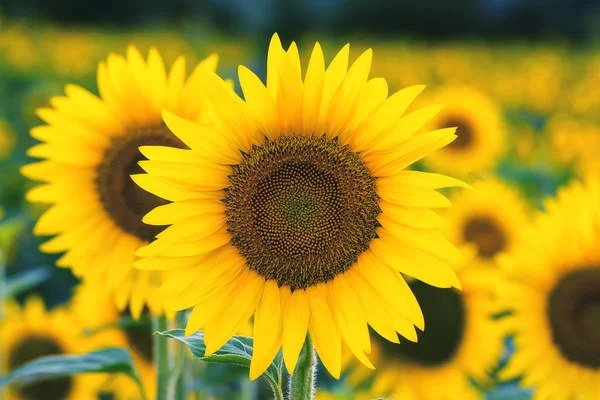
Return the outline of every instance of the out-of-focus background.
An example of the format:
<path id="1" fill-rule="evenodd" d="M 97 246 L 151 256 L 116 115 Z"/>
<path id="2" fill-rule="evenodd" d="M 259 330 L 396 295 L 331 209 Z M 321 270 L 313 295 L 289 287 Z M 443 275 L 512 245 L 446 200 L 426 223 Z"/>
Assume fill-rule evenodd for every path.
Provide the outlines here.
<path id="1" fill-rule="evenodd" d="M 481 94 L 500 109 L 506 133 L 502 138 L 502 150 L 489 168 L 469 175 L 467 180 L 492 175 L 512 183 L 534 207 L 544 196 L 553 194 L 557 187 L 596 165 L 600 146 L 600 19 L 600 3 L 592 0 L 368 0 L 86 0 L 0 0 L 0 211 L 0 244 L 6 265 L 6 273 L 15 286 L 24 284 L 19 299 L 38 292 L 50 307 L 68 300 L 77 281 L 68 270 L 52 266 L 58 257 L 37 251 L 42 239 L 32 236 L 32 226 L 43 209 L 25 202 L 25 192 L 34 184 L 20 175 L 19 168 L 29 161 L 25 151 L 35 143 L 27 131 L 40 123 L 34 109 L 48 105 L 49 97 L 62 94 L 66 83 L 76 83 L 97 94 L 96 67 L 111 51 L 123 54 L 131 43 L 145 54 L 151 46 L 157 47 L 169 66 L 178 55 L 186 55 L 188 69 L 213 51 L 220 53 L 219 74 L 235 79 L 237 65 L 245 64 L 264 77 L 267 42 L 274 32 L 278 32 L 285 46 L 295 39 L 306 57 L 315 40 L 321 42 L 329 59 L 347 42 L 351 42 L 351 58 L 370 46 L 375 50 L 371 76 L 385 76 L 392 91 L 412 84 L 428 84 L 428 91 L 465 86 Z M 517 391 L 514 385 L 501 385 L 488 394 L 489 399 L 530 397 L 526 391 Z M 324 385 L 330 384 L 323 373 Z"/>

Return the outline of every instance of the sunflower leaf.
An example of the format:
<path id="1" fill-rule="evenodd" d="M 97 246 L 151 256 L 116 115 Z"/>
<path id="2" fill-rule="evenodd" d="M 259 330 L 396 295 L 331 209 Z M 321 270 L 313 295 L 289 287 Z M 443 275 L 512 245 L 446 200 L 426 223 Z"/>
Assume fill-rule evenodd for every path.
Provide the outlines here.
<path id="1" fill-rule="evenodd" d="M 228 341 L 222 348 L 209 356 L 205 356 L 204 331 L 199 331 L 189 336 L 185 336 L 183 329 L 174 329 L 163 332 L 155 332 L 159 335 L 175 339 L 185 344 L 190 350 L 195 358 L 201 360 L 214 363 L 235 364 L 250 368 L 250 364 L 253 352 L 253 338 L 244 336 L 235 336 Z M 283 376 L 283 359 L 280 351 L 277 355 L 269 367 L 262 376 L 267 380 L 274 392 L 276 398 L 282 398 Z"/>
<path id="2" fill-rule="evenodd" d="M 39 267 L 34 269 L 23 272 L 15 276 L 8 277 L 6 281 L 5 291 L 5 296 L 14 297 L 19 294 L 35 287 L 42 283 L 50 277 L 50 267 Z"/>
<path id="3" fill-rule="evenodd" d="M 16 369 L 5 375 L 0 377 L 0 388 L 9 384 L 26 385 L 37 381 L 50 380 L 66 376 L 83 373 L 124 373 L 133 379 L 138 385 L 144 399 L 146 399 L 144 389 L 136 369 L 131 358 L 129 351 L 123 348 L 106 348 L 101 350 L 85 354 L 75 355 L 47 356 L 36 359 Z"/>

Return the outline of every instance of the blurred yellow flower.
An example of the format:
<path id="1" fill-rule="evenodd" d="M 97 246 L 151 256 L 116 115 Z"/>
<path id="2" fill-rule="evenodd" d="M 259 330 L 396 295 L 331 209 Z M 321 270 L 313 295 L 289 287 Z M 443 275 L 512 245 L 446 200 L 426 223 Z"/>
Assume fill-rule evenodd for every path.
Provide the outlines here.
<path id="1" fill-rule="evenodd" d="M 476 255 L 476 261 L 483 264 L 489 265 L 493 264 L 499 255 L 509 250 L 519 243 L 521 231 L 528 222 L 528 207 L 518 190 L 496 179 L 490 179 L 483 181 L 479 181 L 474 184 L 472 191 L 462 191 L 451 197 L 453 205 L 444 215 L 447 222 L 442 229 L 454 245 L 470 247 Z"/>
<path id="2" fill-rule="evenodd" d="M 508 279 L 499 283 L 499 298 L 506 309 L 511 310 L 511 314 L 502 323 L 507 332 L 514 335 L 516 350 L 501 375 L 506 380 L 519 379 L 523 387 L 534 387 L 535 398 L 559 400 L 600 398 L 600 282 L 600 180 L 591 178 L 585 185 L 576 182 L 560 190 L 556 199 L 549 199 L 545 205 L 547 213 L 538 216 L 534 224 L 523 233 L 523 239 L 501 262 Z"/>
<path id="3" fill-rule="evenodd" d="M 99 337 L 105 345 L 128 348 L 145 389 L 148 399 L 154 399 L 156 395 L 156 376 L 153 358 L 153 343 L 151 323 L 147 314 L 142 316 L 142 320 L 128 322 L 126 326 L 119 328 L 114 326 L 123 318 L 132 316 L 126 310 L 119 312 L 112 296 L 107 296 L 106 292 L 101 290 L 97 284 L 92 282 L 84 282 L 76 288 L 76 292 L 72 300 L 73 308 L 80 325 L 93 331 L 98 330 L 90 336 Z M 126 375 L 120 374 L 113 374 L 106 381 L 102 388 L 102 392 L 112 394 L 116 400 L 137 400 L 141 398 L 141 393 L 136 383 Z"/>
<path id="4" fill-rule="evenodd" d="M 5 318 L 0 322 L 0 345 L 2 357 L 2 373 L 14 370 L 20 366 L 41 356 L 75 354 L 85 353 L 99 348 L 102 343 L 93 338 L 82 335 L 83 328 L 73 316 L 71 310 L 64 308 L 58 308 L 47 312 L 40 298 L 29 298 L 23 307 L 9 301 L 6 308 Z M 0 396 L 5 400 L 96 400 L 102 383 L 107 377 L 103 374 L 83 374 L 46 381 L 42 381 L 25 386 L 7 388 L 4 397 Z"/>
<path id="5" fill-rule="evenodd" d="M 501 107 L 482 93 L 472 88 L 461 86 L 443 88 L 427 99 L 431 103 L 448 105 L 430 127 L 432 129 L 438 129 L 446 127 L 457 127 L 456 134 L 458 138 L 449 145 L 432 154 L 423 161 L 432 171 L 464 175 L 485 173 L 494 168 L 503 151 L 505 143 L 505 125 Z"/>
<path id="6" fill-rule="evenodd" d="M 499 311 L 494 301 L 494 283 L 498 278 L 497 272 L 489 270 L 485 271 L 472 267 L 467 257 L 457 268 L 463 291 L 436 288 L 418 281 L 413 281 L 409 283 L 422 308 L 426 323 L 425 331 L 414 334 L 409 340 L 395 344 L 375 336 L 371 354 L 377 369 L 373 372 L 356 363 L 348 362 L 348 382 L 355 386 L 364 385 L 373 382 L 369 393 L 352 398 L 366 400 L 381 397 L 406 400 L 473 399 L 483 399 L 483 392 L 472 384 L 472 380 L 480 386 L 489 388 L 491 384 L 490 373 L 497 364 L 502 350 L 504 333 L 491 318 L 492 314 Z"/>
<path id="7" fill-rule="evenodd" d="M 142 171 L 137 162 L 144 159 L 137 147 L 145 145 L 168 145 L 181 148 L 186 146 L 161 123 L 161 111 L 164 107 L 192 120 L 205 115 L 207 105 L 203 97 L 202 70 L 214 71 L 218 62 L 215 54 L 202 62 L 186 82 L 185 59 L 179 57 L 168 74 L 160 54 L 152 48 L 146 61 L 135 47 L 129 47 L 126 57 L 110 54 L 106 63 L 102 62 L 98 69 L 98 82 L 100 98 L 75 85 L 66 85 L 66 96 L 57 96 L 50 99 L 51 108 L 37 109 L 38 116 L 48 124 L 31 129 L 31 135 L 44 143 L 31 147 L 27 154 L 44 160 L 22 167 L 22 173 L 28 177 L 45 183 L 34 188 L 27 193 L 27 199 L 33 202 L 49 203 L 53 206 L 40 217 L 34 229 L 36 235 L 58 235 L 41 245 L 41 251 L 52 253 L 67 252 L 57 262 L 58 266 L 71 268 L 76 275 L 96 282 L 114 295 L 119 309 L 129 306 L 134 317 L 139 317 L 145 305 L 155 315 L 162 311 L 161 299 L 154 293 L 162 282 L 163 271 L 153 272 L 133 269 L 134 253 L 141 246 L 153 240 L 163 227 L 148 226 L 142 222 L 142 217 L 156 206 L 167 202 L 139 188 L 129 175 Z"/>

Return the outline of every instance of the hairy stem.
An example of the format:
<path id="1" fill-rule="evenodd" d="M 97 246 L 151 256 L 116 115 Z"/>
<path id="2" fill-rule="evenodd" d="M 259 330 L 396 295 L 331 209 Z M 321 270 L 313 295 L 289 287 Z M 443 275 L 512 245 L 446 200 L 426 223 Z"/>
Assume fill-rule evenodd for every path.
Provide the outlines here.
<path id="1" fill-rule="evenodd" d="M 317 361 L 314 346 L 309 335 L 308 334 L 300 354 L 294 373 L 291 378 L 290 383 L 290 387 L 289 400 L 313 400 L 315 395 L 316 381 L 316 367 Z"/>
<path id="2" fill-rule="evenodd" d="M 169 386 L 171 375 L 172 367 L 174 367 L 174 358 L 171 352 L 169 340 L 165 337 L 154 335 L 154 358 L 157 381 L 157 389 L 156 400 L 172 400 L 169 397 Z M 154 332 L 163 332 L 169 329 L 169 323 L 166 317 L 164 316 L 154 316 L 152 319 L 152 327 Z"/>

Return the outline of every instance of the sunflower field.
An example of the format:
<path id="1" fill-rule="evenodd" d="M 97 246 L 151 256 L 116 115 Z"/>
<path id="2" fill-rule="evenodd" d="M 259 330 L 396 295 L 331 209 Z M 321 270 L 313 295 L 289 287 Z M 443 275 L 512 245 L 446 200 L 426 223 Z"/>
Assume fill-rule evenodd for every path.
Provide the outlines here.
<path id="1" fill-rule="evenodd" d="M 488 42 L 476 39 L 437 42 L 352 35 L 304 34 L 289 41 L 271 31 L 264 41 L 184 23 L 177 28 L 104 29 L 0 21 L 0 399 L 13 400 L 264 400 L 392 399 L 397 400 L 600 400 L 600 51 L 563 42 Z"/>

